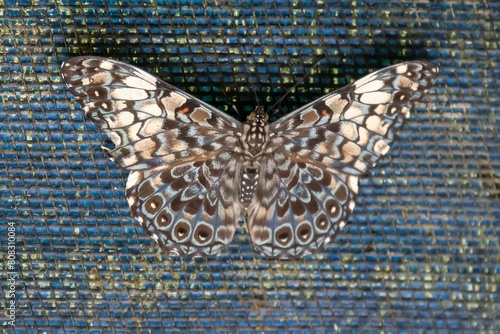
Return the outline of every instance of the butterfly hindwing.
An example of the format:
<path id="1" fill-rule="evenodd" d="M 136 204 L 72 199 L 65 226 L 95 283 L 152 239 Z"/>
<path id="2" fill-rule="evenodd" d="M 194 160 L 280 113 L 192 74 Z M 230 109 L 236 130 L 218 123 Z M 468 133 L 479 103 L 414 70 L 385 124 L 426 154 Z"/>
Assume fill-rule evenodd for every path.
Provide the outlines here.
<path id="1" fill-rule="evenodd" d="M 161 247 L 177 254 L 188 255 L 213 255 L 218 253 L 230 243 L 235 231 L 236 223 L 240 216 L 240 207 L 238 203 L 238 190 L 236 186 L 240 170 L 240 164 L 228 152 L 216 151 L 209 158 L 197 159 L 186 159 L 171 163 L 164 167 L 142 171 L 131 171 L 127 183 L 127 198 L 133 214 L 145 229 L 158 243 Z"/>
<path id="2" fill-rule="evenodd" d="M 260 172 L 261 178 L 249 208 L 248 222 L 251 239 L 265 255 L 282 258 L 291 258 L 311 253 L 331 240 L 347 221 L 347 217 L 354 208 L 358 185 L 358 177 L 374 166 L 379 159 L 386 153 L 404 124 L 415 102 L 420 100 L 437 75 L 437 67 L 430 63 L 415 61 L 391 66 L 375 72 L 349 85 L 323 97 L 271 124 L 271 133 L 275 134 L 270 143 L 271 147 Z"/>
<path id="3" fill-rule="evenodd" d="M 104 58 L 86 56 L 69 59 L 61 68 L 63 78 L 84 109 L 88 118 L 112 139 L 116 148 L 107 151 L 108 156 L 119 165 L 132 171 L 127 182 L 127 198 L 133 214 L 145 229 L 163 247 L 175 253 L 190 255 L 214 255 L 231 241 L 240 212 L 235 178 L 239 177 L 240 164 L 230 149 L 237 144 L 236 134 L 241 131 L 242 123 L 195 98 L 139 69 L 124 63 Z"/>
<path id="4" fill-rule="evenodd" d="M 268 156 L 261 171 L 262 180 L 256 190 L 254 200 L 250 205 L 248 211 L 248 222 L 251 239 L 259 251 L 268 257 L 287 258 L 294 258 L 315 252 L 335 237 L 340 230 L 347 222 L 347 218 L 354 206 L 358 177 L 341 173 L 321 165 L 313 161 L 305 161 L 281 147 L 277 147 L 273 154 Z"/>

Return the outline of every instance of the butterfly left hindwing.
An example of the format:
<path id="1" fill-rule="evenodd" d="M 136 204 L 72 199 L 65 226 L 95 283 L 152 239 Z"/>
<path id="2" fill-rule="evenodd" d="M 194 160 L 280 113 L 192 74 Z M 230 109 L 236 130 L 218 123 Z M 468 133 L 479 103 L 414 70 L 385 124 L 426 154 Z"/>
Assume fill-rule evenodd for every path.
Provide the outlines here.
<path id="1" fill-rule="evenodd" d="M 61 67 L 62 77 L 85 110 L 87 117 L 111 138 L 115 145 L 114 149 L 107 151 L 108 156 L 119 165 L 132 171 L 127 180 L 127 198 L 133 214 L 145 229 L 160 245 L 173 253 L 189 255 L 215 255 L 232 240 L 241 207 L 233 203 L 238 203 L 238 180 L 241 167 L 235 153 L 230 149 L 237 144 L 237 134 L 241 131 L 242 123 L 145 72 L 127 64 L 104 58 L 85 56 L 67 60 Z"/>

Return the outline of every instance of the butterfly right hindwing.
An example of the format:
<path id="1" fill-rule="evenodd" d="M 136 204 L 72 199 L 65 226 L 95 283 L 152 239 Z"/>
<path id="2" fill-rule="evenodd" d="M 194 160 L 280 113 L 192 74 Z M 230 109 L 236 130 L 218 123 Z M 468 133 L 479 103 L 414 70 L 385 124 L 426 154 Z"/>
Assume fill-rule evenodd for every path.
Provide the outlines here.
<path id="1" fill-rule="evenodd" d="M 250 205 L 248 211 L 248 226 L 252 241 L 259 251 L 269 257 L 293 258 L 314 252 L 332 239 L 347 222 L 348 215 L 353 211 L 358 177 L 338 172 L 312 161 L 305 161 L 281 147 L 276 147 L 274 153 L 265 160 L 261 181 L 255 193 L 254 201 Z"/>

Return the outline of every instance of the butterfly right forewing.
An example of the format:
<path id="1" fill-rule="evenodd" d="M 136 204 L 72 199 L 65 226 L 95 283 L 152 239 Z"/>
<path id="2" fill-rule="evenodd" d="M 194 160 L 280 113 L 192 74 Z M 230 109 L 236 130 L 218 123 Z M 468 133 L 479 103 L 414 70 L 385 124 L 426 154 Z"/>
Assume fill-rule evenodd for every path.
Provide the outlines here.
<path id="1" fill-rule="evenodd" d="M 320 162 L 325 165 L 353 175 L 361 175 L 374 166 L 381 157 L 386 154 L 409 116 L 414 104 L 422 98 L 437 76 L 437 68 L 434 64 L 423 61 L 413 61 L 390 66 L 377 71 L 351 84 L 325 96 L 271 124 L 272 131 L 280 134 L 291 150 L 300 150 L 301 156 Z"/>

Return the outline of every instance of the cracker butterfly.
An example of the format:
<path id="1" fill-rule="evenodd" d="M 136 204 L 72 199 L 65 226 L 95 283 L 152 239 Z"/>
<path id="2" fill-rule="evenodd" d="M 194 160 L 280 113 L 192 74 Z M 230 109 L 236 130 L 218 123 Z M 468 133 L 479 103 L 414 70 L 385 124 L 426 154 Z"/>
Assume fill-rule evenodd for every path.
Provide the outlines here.
<path id="1" fill-rule="evenodd" d="M 232 239 L 240 216 L 246 216 L 251 242 L 265 256 L 276 258 L 295 258 L 314 252 L 329 242 L 346 225 L 348 216 L 353 212 L 358 186 L 358 177 L 374 166 L 381 157 L 386 154 L 410 114 L 410 110 L 435 80 L 439 69 L 431 63 L 423 61 L 405 62 L 376 71 L 357 81 L 318 99 L 274 122 L 268 124 L 268 116 L 262 107 L 257 107 L 245 124 L 140 69 L 118 61 L 92 56 L 82 56 L 65 61 L 61 68 L 63 79 L 84 109 L 88 118 L 114 142 L 116 148 L 105 151 L 110 159 L 130 172 L 126 187 L 127 198 L 133 215 L 160 246 L 172 254 L 194 256 L 218 254 Z"/>

